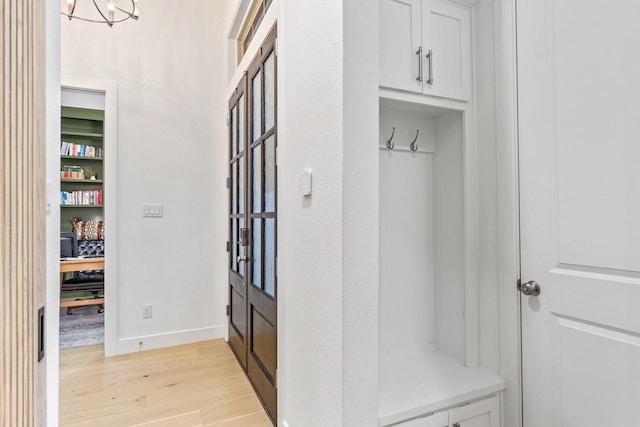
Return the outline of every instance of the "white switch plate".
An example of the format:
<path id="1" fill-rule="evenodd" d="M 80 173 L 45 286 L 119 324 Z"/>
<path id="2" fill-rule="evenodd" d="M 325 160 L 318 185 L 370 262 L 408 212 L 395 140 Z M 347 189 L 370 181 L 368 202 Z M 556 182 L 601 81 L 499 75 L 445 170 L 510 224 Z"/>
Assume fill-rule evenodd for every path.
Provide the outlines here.
<path id="1" fill-rule="evenodd" d="M 159 218 L 163 216 L 163 208 L 162 204 L 144 204 L 143 207 L 143 217 L 152 217 Z"/>
<path id="2" fill-rule="evenodd" d="M 301 174 L 300 181 L 300 190 L 302 195 L 305 196 L 310 196 L 312 193 L 312 175 L 310 170 L 306 170 Z"/>

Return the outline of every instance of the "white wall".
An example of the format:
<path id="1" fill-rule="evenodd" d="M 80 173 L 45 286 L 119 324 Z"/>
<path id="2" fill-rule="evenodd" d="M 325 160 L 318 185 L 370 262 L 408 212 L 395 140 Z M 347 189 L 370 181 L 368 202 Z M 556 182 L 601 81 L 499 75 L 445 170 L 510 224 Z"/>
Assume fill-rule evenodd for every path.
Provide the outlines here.
<path id="1" fill-rule="evenodd" d="M 378 425 L 378 360 L 377 356 L 379 345 L 378 320 L 379 272 L 378 268 L 379 214 L 379 155 L 377 146 L 379 125 L 378 88 L 379 80 L 378 39 L 378 3 L 364 5 L 357 1 L 343 1 L 343 160 L 343 316 L 343 426 L 350 427 Z"/>
<path id="2" fill-rule="evenodd" d="M 340 426 L 342 421 L 343 401 L 343 293 L 342 257 L 343 253 L 343 146 L 342 0 L 314 1 L 300 2 L 281 1 L 278 25 L 279 37 L 279 111 L 278 188 L 279 230 L 278 236 L 279 282 L 279 339 L 285 345 L 278 358 L 285 358 L 283 382 L 284 392 L 279 395 L 284 409 L 283 419 L 289 427 Z M 299 176 L 304 169 L 311 169 L 313 174 L 313 195 L 307 199 L 299 194 Z"/>
<path id="3" fill-rule="evenodd" d="M 115 82 L 118 87 L 118 213 L 117 248 L 107 248 L 107 255 L 116 257 L 118 268 L 117 301 L 108 303 L 117 304 L 117 353 L 123 353 L 219 337 L 225 334 L 226 232 L 225 212 L 226 102 L 224 95 L 227 68 L 223 24 L 225 3 L 195 0 L 175 14 L 174 2 L 157 0 L 141 5 L 141 20 L 106 26 L 62 19 L 62 80 L 95 79 Z M 163 219 L 142 218 L 143 203 L 163 203 Z M 141 319 L 142 304 L 153 304 L 153 318 Z"/>
<path id="4" fill-rule="evenodd" d="M 377 7 L 364 9 L 340 0 L 316 1 L 281 2 L 278 21 L 279 41 L 279 242 L 279 362 L 282 369 L 280 395 L 281 421 L 288 427 L 377 425 L 377 380 L 378 217 L 377 86 Z M 313 196 L 304 199 L 299 193 L 299 176 L 304 169 L 311 169 L 313 174 Z"/>

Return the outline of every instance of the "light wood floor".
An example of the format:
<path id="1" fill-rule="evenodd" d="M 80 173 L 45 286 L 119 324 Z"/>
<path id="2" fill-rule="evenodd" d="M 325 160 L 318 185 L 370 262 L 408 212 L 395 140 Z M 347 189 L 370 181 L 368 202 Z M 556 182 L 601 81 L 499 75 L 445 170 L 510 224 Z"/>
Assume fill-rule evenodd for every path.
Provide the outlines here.
<path id="1" fill-rule="evenodd" d="M 107 358 L 103 357 L 103 346 L 98 346 L 60 351 L 60 426 L 107 426 L 111 427 L 130 426 L 194 427 L 201 426 L 232 427 L 273 427 L 252 388 L 226 343 L 222 339 Z"/>

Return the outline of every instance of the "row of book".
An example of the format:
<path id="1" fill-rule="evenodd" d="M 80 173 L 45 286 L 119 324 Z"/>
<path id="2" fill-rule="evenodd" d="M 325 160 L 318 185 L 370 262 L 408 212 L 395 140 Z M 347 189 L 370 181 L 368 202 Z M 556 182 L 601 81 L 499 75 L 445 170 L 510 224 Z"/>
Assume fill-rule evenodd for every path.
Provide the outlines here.
<path id="1" fill-rule="evenodd" d="M 85 176 L 83 168 L 79 166 L 63 165 L 61 170 L 60 175 L 62 179 L 85 179 Z"/>
<path id="2" fill-rule="evenodd" d="M 61 205 L 78 205 L 101 206 L 103 203 L 103 189 L 97 190 L 85 190 L 69 192 L 65 191 L 61 191 Z"/>
<path id="3" fill-rule="evenodd" d="M 102 148 L 93 146 L 62 141 L 60 147 L 60 155 L 70 156 L 85 157 L 103 157 Z"/>

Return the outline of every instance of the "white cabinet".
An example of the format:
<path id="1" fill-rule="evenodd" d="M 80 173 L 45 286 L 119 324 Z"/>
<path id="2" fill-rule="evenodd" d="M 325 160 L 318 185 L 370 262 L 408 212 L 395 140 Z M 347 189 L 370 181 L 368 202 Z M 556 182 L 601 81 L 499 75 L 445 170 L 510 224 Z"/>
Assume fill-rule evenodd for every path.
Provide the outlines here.
<path id="1" fill-rule="evenodd" d="M 380 86 L 395 89 L 466 101 L 470 99 L 472 75 L 471 60 L 471 7 L 448 0 L 380 0 Z"/>
<path id="2" fill-rule="evenodd" d="M 427 416 L 418 418 L 405 422 L 395 425 L 398 427 L 448 427 L 449 423 L 449 415 L 447 411 L 442 411 Z"/>
<path id="3" fill-rule="evenodd" d="M 437 412 L 423 417 L 419 417 L 396 425 L 393 427 L 500 427 L 500 411 L 499 400 L 497 396 L 493 396 L 489 398 L 469 403 L 462 406 L 450 408 L 449 410 Z"/>
<path id="4" fill-rule="evenodd" d="M 500 408 L 498 396 L 492 396 L 494 397 L 471 403 L 467 405 L 455 408 L 449 410 L 449 427 L 500 427 Z"/>
<path id="5" fill-rule="evenodd" d="M 379 398 L 379 426 L 389 426 L 442 410 L 500 392 L 505 386 L 504 381 L 491 369 L 479 365 L 479 349 L 468 344 L 481 340 L 476 326 L 480 316 L 473 310 L 477 303 L 477 273 L 478 257 L 475 251 L 476 219 L 474 206 L 476 186 L 472 167 L 477 159 L 467 112 L 428 105 L 419 105 L 380 97 L 379 182 Z M 417 137 L 415 151 L 408 145 Z M 393 134 L 392 144 L 385 144 Z"/>
<path id="6" fill-rule="evenodd" d="M 421 0 L 380 0 L 380 86 L 409 91 L 422 92 L 422 83 L 419 79 L 419 59 L 418 51 L 421 45 Z"/>
<path id="7" fill-rule="evenodd" d="M 379 177 L 379 383 L 378 418 L 380 427 L 500 427 L 498 396 L 505 389 L 506 383 L 497 373 L 498 362 L 489 353 L 497 354 L 498 336 L 492 336 L 498 325 L 487 326 L 487 320 L 498 307 L 491 295 L 494 283 L 481 263 L 487 253 L 495 253 L 498 243 L 479 226 L 493 227 L 497 221 L 479 196 L 493 194 L 493 179 L 483 181 L 478 178 L 493 176 L 493 163 L 485 162 L 483 149 L 493 147 L 493 133 L 476 126 L 477 119 L 491 118 L 495 108 L 487 64 L 491 63 L 493 32 L 492 24 L 481 18 L 476 29 L 478 48 L 488 59 L 472 64 L 472 17 L 484 18 L 493 11 L 493 2 L 476 2 L 472 0 L 380 0 Z M 471 86 L 474 67 L 478 69 L 477 77 L 479 90 L 476 98 Z"/>

